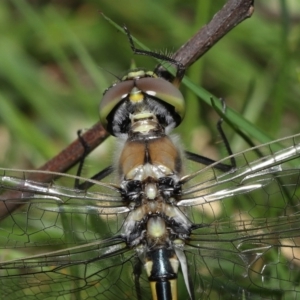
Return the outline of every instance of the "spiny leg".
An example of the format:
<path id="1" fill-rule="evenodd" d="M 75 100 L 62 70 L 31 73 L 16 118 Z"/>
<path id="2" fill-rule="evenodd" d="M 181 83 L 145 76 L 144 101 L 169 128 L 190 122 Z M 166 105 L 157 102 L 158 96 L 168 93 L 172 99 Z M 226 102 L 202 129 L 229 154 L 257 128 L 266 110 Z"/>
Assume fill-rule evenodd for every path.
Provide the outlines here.
<path id="1" fill-rule="evenodd" d="M 86 156 L 88 155 L 90 148 L 88 144 L 86 142 L 81 135 L 81 129 L 77 131 L 78 138 L 84 149 L 84 151 L 80 160 L 76 176 L 80 177 L 81 175 Z M 109 166 L 94 175 L 94 176 L 90 179 L 99 181 L 110 175 L 113 171 L 113 166 Z M 80 183 L 78 178 L 77 178 L 74 185 L 76 189 L 85 190 L 89 188 L 95 184 L 87 180 L 86 182 Z"/>
<path id="2" fill-rule="evenodd" d="M 208 166 L 214 164 L 215 163 L 214 168 L 224 172 L 227 172 L 236 170 L 236 161 L 234 157 L 231 157 L 230 160 L 231 163 L 229 165 L 227 164 L 219 163 L 215 164 L 216 162 L 216 161 L 206 157 L 187 151 L 185 151 L 186 158 L 197 163 L 199 163 Z M 222 127 L 223 119 L 222 117 L 218 120 L 217 125 L 217 129 L 225 145 L 225 147 L 229 156 L 231 156 L 233 153 L 231 149 L 230 144 Z M 225 115 L 226 112 L 226 104 L 224 100 L 220 99 L 222 103 L 222 110 Z"/>
<path id="3" fill-rule="evenodd" d="M 160 60 L 166 62 L 168 62 L 176 66 L 176 68 L 177 68 L 175 77 L 172 81 L 172 82 L 175 86 L 179 86 L 185 73 L 185 68 L 182 63 L 178 62 L 180 61 L 175 60 L 168 56 L 161 53 L 140 49 L 137 49 L 134 44 L 132 37 L 127 27 L 123 25 L 124 30 L 126 33 L 132 50 L 134 54 L 139 55 L 143 55 L 152 57 Z M 157 67 L 156 70 L 158 69 Z"/>
<path id="4" fill-rule="evenodd" d="M 236 169 L 236 162 L 235 157 L 232 156 L 233 155 L 232 148 L 231 150 L 230 144 L 225 133 L 222 127 L 223 119 L 222 117 L 218 120 L 217 125 L 217 129 L 224 143 L 228 156 L 231 156 L 230 159 L 231 165 L 231 169 L 234 170 Z M 220 100 L 222 104 L 222 111 L 224 115 L 226 112 L 226 104 L 224 99 L 222 97 Z"/>

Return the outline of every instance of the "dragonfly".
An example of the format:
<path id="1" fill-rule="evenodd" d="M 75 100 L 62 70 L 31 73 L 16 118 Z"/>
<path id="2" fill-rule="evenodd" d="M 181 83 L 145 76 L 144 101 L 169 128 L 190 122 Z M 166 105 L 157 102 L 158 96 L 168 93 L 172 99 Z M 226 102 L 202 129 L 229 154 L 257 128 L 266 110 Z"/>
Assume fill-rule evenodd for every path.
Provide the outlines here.
<path id="1" fill-rule="evenodd" d="M 105 129 L 118 139 L 119 145 L 112 164 L 89 179 L 80 176 L 83 160 L 76 175 L 51 173 L 61 179 L 46 183 L 33 180 L 44 171 L 0 169 L 0 200 L 11 214 L 0 222 L 0 295 L 5 299 L 161 299 L 299 299 L 300 292 L 300 134 L 255 147 L 236 154 L 230 154 L 219 162 L 182 150 L 179 138 L 170 134 L 172 130 L 181 123 L 184 117 L 185 100 L 178 88 L 186 70 L 179 62 L 162 54 L 136 49 L 129 32 L 125 27 L 133 53 L 153 57 L 174 65 L 177 69 L 175 76 L 168 76 L 158 68 L 151 72 L 141 69 L 134 69 L 105 91 L 100 106 L 100 118 Z M 10 210 L 11 205 L 20 205 L 17 210 Z M 285 145 L 278 150 L 279 143 Z"/>

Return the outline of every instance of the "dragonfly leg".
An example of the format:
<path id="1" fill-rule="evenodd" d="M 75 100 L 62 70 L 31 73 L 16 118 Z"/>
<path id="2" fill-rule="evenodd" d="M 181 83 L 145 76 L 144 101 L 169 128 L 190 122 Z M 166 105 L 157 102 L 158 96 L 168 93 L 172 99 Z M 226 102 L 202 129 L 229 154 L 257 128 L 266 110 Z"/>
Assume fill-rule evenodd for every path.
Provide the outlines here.
<path id="1" fill-rule="evenodd" d="M 154 73 L 160 77 L 164 77 L 167 80 L 171 81 L 175 86 L 179 86 L 183 78 L 185 73 L 185 69 L 186 69 L 182 63 L 162 53 L 154 52 L 141 49 L 137 49 L 134 44 L 133 39 L 127 27 L 123 26 L 124 30 L 126 33 L 132 50 L 134 54 L 138 55 L 142 55 L 149 56 L 155 58 L 164 62 L 168 62 L 176 66 L 176 68 L 177 68 L 175 77 L 171 78 L 170 74 L 171 73 L 167 72 L 158 71 L 160 66 L 160 65 L 155 68 Z M 162 74 L 168 73 L 167 78 Z"/>
<path id="2" fill-rule="evenodd" d="M 230 159 L 231 165 L 231 169 L 234 170 L 236 169 L 236 162 L 235 157 L 232 157 L 233 153 L 226 135 L 222 127 L 223 119 L 221 116 L 217 123 L 217 129 L 223 141 L 227 152 L 229 156 L 232 156 Z M 223 114 L 226 114 L 226 103 L 224 99 L 222 98 L 220 98 L 220 100 L 222 104 L 222 110 Z"/>
<path id="3" fill-rule="evenodd" d="M 78 130 L 77 133 L 78 139 L 80 142 L 84 150 L 82 155 L 80 159 L 77 171 L 76 176 L 80 177 L 82 172 L 83 167 L 85 159 L 89 152 L 89 146 L 82 136 L 81 137 L 82 130 Z M 80 184 L 78 177 L 77 179 L 75 179 L 74 187 L 77 188 L 79 188 Z"/>
<path id="4" fill-rule="evenodd" d="M 76 176 L 80 177 L 81 175 L 86 156 L 88 155 L 90 148 L 86 141 L 84 139 L 81 135 L 82 130 L 78 130 L 77 132 L 78 138 L 84 149 L 84 151 L 81 158 L 79 162 L 78 170 L 77 171 Z M 99 181 L 108 176 L 113 172 L 113 168 L 112 166 L 108 166 L 108 167 L 95 174 L 91 179 Z M 85 190 L 93 186 L 93 182 L 86 181 L 82 183 L 80 183 L 78 177 L 77 179 L 76 177 L 74 186 L 76 189 Z"/>
<path id="5" fill-rule="evenodd" d="M 208 165 L 215 164 L 213 167 L 214 168 L 224 172 L 228 172 L 236 170 L 236 161 L 234 157 L 230 158 L 230 164 L 226 164 L 220 163 L 216 164 L 215 165 L 216 161 L 206 157 L 187 151 L 185 151 L 185 154 L 186 158 L 192 161 L 208 166 Z M 217 125 L 217 129 L 225 145 L 228 155 L 231 156 L 233 153 L 230 146 L 229 142 L 222 128 L 223 119 L 222 117 L 218 120 Z M 220 99 L 221 100 L 223 109 L 222 110 L 225 115 L 226 112 L 226 104 L 224 100 Z"/>
<path id="6" fill-rule="evenodd" d="M 215 164 L 216 162 L 216 161 L 207 157 L 203 156 L 187 151 L 185 151 L 185 157 L 189 160 L 208 166 L 214 164 L 213 168 L 224 172 L 228 172 L 232 170 L 233 169 L 231 165 L 229 165 L 221 163 Z"/>

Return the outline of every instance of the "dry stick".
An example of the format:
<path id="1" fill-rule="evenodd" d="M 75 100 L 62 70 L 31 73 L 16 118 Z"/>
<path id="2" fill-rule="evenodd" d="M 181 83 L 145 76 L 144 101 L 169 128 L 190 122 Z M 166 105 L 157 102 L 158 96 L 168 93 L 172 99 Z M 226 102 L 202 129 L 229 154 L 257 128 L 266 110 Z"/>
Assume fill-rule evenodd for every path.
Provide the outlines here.
<path id="1" fill-rule="evenodd" d="M 199 30 L 192 38 L 188 41 L 174 54 L 172 58 L 179 61 L 187 68 L 195 62 L 224 36 L 232 29 L 240 23 L 247 18 L 251 17 L 254 11 L 254 0 L 229 0 L 218 13 L 216 13 L 210 22 Z"/>
<path id="2" fill-rule="evenodd" d="M 254 0 L 229 0 L 219 12 L 218 12 L 208 24 L 203 27 L 186 43 L 173 55 L 173 58 L 180 61 L 186 68 L 193 64 L 197 60 L 233 28 L 247 18 L 251 17 L 254 10 Z M 82 143 L 77 139 L 56 156 L 38 169 L 40 170 L 64 173 L 80 161 L 84 153 Z M 89 147 L 89 153 L 102 143 L 108 135 L 99 122 L 85 132 L 82 136 Z M 11 201 L 0 201 L 0 219 L 4 218 L 14 210 L 21 205 L 19 200 L 18 204 Z M 58 177 L 51 174 L 42 173 L 38 174 L 30 174 L 28 179 L 43 182 L 49 182 Z M 17 191 L 9 191 L 1 195 L 2 199 L 21 199 L 22 193 Z"/>

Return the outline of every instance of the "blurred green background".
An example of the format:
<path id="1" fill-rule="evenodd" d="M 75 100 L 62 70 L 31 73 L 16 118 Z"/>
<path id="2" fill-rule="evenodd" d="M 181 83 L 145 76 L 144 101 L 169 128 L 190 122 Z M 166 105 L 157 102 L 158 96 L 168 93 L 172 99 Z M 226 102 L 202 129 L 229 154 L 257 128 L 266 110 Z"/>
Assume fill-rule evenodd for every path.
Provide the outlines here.
<path id="1" fill-rule="evenodd" d="M 54 1 L 34 0 L 1 0 L 0 5 L 0 167 L 36 169 L 59 152 L 75 139 L 77 130 L 91 127 L 98 119 L 98 107 L 103 91 L 115 81 L 114 74 L 119 77 L 127 73 L 133 57 L 138 66 L 153 70 L 157 62 L 151 58 L 134 56 L 129 46 L 126 36 L 111 25 L 101 16 L 102 12 L 121 26 L 126 23 L 132 34 L 152 50 L 174 52 L 218 12 L 227 1 L 215 0 L 182 1 L 176 0 L 155 1 L 75 0 Z M 235 28 L 188 70 L 187 75 L 191 81 L 217 97 L 225 97 L 227 106 L 246 118 L 262 135 L 249 135 L 255 144 L 300 132 L 300 84 L 300 2 L 296 0 L 257 1 L 254 15 Z M 186 149 L 215 159 L 226 156 L 226 152 L 215 126 L 218 119 L 217 113 L 184 84 L 181 89 L 186 98 L 188 110 L 184 122 L 175 132 L 181 133 Z M 88 160 L 84 175 L 91 166 L 98 170 L 109 164 L 114 140 L 110 138 L 94 152 Z M 248 147 L 225 123 L 224 128 L 235 153 Z M 9 250 L 9 254 L 16 257 L 20 253 Z M 240 128 L 249 132 L 245 125 L 237 123 Z"/>
<path id="2" fill-rule="evenodd" d="M 174 52 L 215 15 L 227 1 L 178 1 L 137 1 L 71 0 L 59 1 L 27 0 L 0 1 L 0 163 L 2 167 L 35 168 L 43 164 L 74 140 L 78 129 L 88 128 L 98 121 L 98 106 L 103 92 L 115 79 L 111 73 L 122 77 L 130 67 L 133 57 L 138 66 L 153 70 L 157 62 L 150 58 L 133 56 L 126 37 L 103 18 L 100 11 L 120 25 L 126 24 L 132 34 L 152 50 Z M 228 106 L 247 119 L 268 138 L 275 139 L 300 132 L 300 86 L 300 3 L 296 0 L 275 0 L 271 1 L 256 1 L 255 14 L 235 28 L 188 70 L 187 75 L 194 84 L 202 87 L 217 97 L 225 98 Z M 176 131 L 183 134 L 184 145 L 190 150 L 214 158 L 226 155 L 215 127 L 218 117 L 216 112 L 191 91 L 183 86 L 182 91 L 186 98 L 188 109 L 185 121 Z M 234 152 L 248 147 L 228 128 L 224 125 Z M 109 140 L 91 157 L 102 161 L 102 153 L 108 153 Z M 256 136 L 250 136 L 255 143 L 264 142 Z"/>

